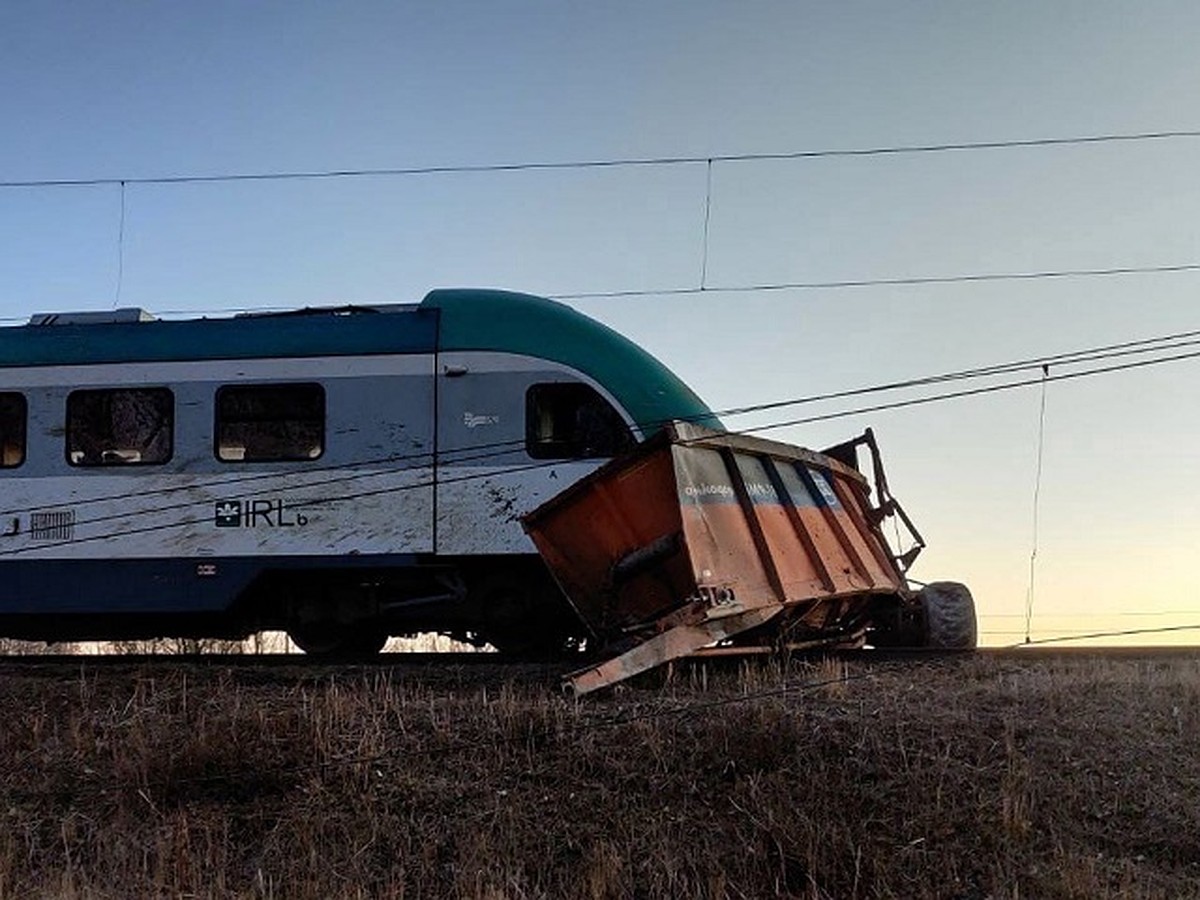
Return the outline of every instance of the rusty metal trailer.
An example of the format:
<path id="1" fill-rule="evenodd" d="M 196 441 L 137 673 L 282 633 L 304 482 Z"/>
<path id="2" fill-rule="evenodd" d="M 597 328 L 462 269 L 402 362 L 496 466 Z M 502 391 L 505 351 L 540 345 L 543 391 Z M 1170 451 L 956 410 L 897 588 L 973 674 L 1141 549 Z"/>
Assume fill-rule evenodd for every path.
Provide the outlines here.
<path id="1" fill-rule="evenodd" d="M 940 581 L 916 591 L 905 574 L 925 543 L 890 491 L 872 431 L 822 454 L 784 443 L 676 422 L 645 443 L 594 472 L 524 517 L 523 523 L 556 580 L 606 659 L 568 677 L 567 686 L 578 695 L 597 690 L 669 661 L 697 653 L 780 646 L 930 646 L 970 649 L 977 641 L 973 602 L 965 586 Z M 890 547 L 880 526 L 894 515 L 907 529 L 913 545 L 903 553 Z M 870 480 L 859 469 L 860 449 L 871 454 Z"/>

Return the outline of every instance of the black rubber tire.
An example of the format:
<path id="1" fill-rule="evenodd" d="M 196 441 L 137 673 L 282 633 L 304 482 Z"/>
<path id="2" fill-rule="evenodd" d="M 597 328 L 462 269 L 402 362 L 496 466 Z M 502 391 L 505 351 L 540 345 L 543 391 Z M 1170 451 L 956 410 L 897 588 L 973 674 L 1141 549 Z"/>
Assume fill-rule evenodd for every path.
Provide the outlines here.
<path id="1" fill-rule="evenodd" d="M 375 656 L 382 650 L 388 639 L 388 634 L 378 631 L 330 623 L 298 626 L 288 629 L 288 636 L 305 654 L 333 658 L 359 658 Z"/>
<path id="2" fill-rule="evenodd" d="M 947 581 L 929 583 L 918 592 L 917 598 L 921 605 L 924 619 L 924 646 L 933 649 L 968 650 L 976 648 L 978 637 L 974 600 L 968 588 L 960 583 Z"/>

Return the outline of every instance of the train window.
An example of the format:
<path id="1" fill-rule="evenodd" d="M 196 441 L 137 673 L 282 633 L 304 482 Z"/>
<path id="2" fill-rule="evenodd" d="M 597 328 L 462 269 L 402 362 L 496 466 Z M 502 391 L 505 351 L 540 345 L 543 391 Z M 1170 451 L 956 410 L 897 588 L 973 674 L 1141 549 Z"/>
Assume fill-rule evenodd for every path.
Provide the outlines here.
<path id="1" fill-rule="evenodd" d="M 80 390 L 71 392 L 67 399 L 67 461 L 74 466 L 111 466 L 166 463 L 171 457 L 173 449 L 174 394 L 167 388 L 129 388 L 122 389 Z"/>
<path id="2" fill-rule="evenodd" d="M 302 461 L 318 459 L 324 450 L 325 394 L 321 385 L 313 383 L 224 386 L 217 391 L 216 429 L 216 456 L 223 461 Z"/>
<path id="3" fill-rule="evenodd" d="M 27 408 L 25 397 L 19 393 L 2 392 L 0 396 L 0 468 L 10 468 L 20 466 L 25 459 Z"/>
<path id="4" fill-rule="evenodd" d="M 589 385 L 578 383 L 546 383 L 531 385 L 526 394 L 526 448 L 531 457 L 541 459 L 578 459 L 611 457 L 631 448 L 636 443 L 627 425 L 611 404 Z"/>

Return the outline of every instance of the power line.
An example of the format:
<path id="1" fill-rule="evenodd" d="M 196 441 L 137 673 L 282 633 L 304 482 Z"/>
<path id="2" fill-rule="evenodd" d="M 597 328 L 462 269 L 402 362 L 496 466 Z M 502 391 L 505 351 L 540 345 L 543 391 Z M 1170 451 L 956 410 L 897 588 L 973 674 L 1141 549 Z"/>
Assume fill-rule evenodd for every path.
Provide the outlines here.
<path id="1" fill-rule="evenodd" d="M 581 301 L 605 299 L 676 297 L 710 295 L 779 293 L 791 291 L 836 290 L 1040 280 L 1061 280 L 1148 275 L 1181 274 L 1200 272 L 1200 261 L 1151 265 L 1098 268 L 1060 269 L 847 279 L 842 280 L 778 282 L 715 286 L 701 283 L 697 286 L 576 292 L 548 292 L 543 296 L 560 301 Z M 159 316 L 185 316 L 232 315 L 292 311 L 289 306 L 241 307 L 212 308 L 197 310 L 161 310 Z M 0 317 L 0 324 L 21 326 L 28 323 L 27 317 Z M 707 262 L 701 276 L 707 279 Z"/>
<path id="2" fill-rule="evenodd" d="M 695 420 L 735 417 L 752 413 L 901 389 L 1013 373 L 1042 367 L 1052 361 L 1061 366 L 1200 345 L 1200 340 L 1190 340 L 1200 329 L 1033 358 L 846 390 L 724 409 L 691 417 Z M 362 471 L 362 467 L 411 463 L 400 468 L 422 469 L 496 459 L 522 450 L 527 443 L 523 438 L 477 444 L 453 450 L 426 450 L 309 468 L 292 474 L 303 476 L 349 472 L 334 478 L 320 479 L 294 485 L 294 489 L 319 488 L 332 484 L 397 474 L 398 469 Z M 194 490 L 196 484 L 107 494 L 77 499 L 74 505 L 81 506 L 140 497 L 165 495 Z M 281 473 L 269 471 L 213 479 L 202 486 L 211 490 L 238 488 L 253 482 L 278 479 Z M 161 512 L 192 507 L 194 500 L 177 504 L 157 507 L 150 512 Z M 94 524 L 124 517 L 124 513 L 82 520 L 76 524 Z M 644 434 L 678 419 L 669 419 L 642 423 Z M 29 512 L 41 507 L 19 507 L 8 512 Z M 555 465 L 562 461 L 551 461 L 546 465 Z"/>
<path id="3" fill-rule="evenodd" d="M 1045 617 L 1055 619 L 1087 619 L 1094 620 L 1098 618 L 1133 617 L 1189 616 L 1200 615 L 1200 608 L 1185 608 L 1154 611 L 1109 611 L 1099 610 L 1086 613 L 1061 613 L 1051 614 Z M 1024 619 L 1024 613 L 979 613 L 979 618 L 997 619 L 1001 618 L 1010 619 Z M 1024 632 L 1013 631 L 1013 635 Z"/>
<path id="4" fill-rule="evenodd" d="M 1048 365 L 1065 366 L 1200 345 L 1200 329 L 1154 338 L 1125 342 L 1077 351 L 1067 352 L 933 375 L 810 396 L 726 409 L 713 413 L 720 417 L 729 417 L 787 407 L 807 403 L 846 398 L 874 393 L 984 377 L 990 377 L 1036 370 Z"/>
<path id="5" fill-rule="evenodd" d="M 1029 580 L 1026 601 L 1025 636 L 1026 642 L 1030 641 L 1030 637 L 1035 591 L 1035 578 L 1039 539 L 1039 520 L 1041 487 L 1043 472 L 1047 391 L 1046 386 L 1050 371 L 1049 365 L 1043 365 L 1042 370 L 1043 375 L 1041 384 L 1039 422 L 1036 444 L 1036 467 L 1034 481 L 1032 505 L 1032 530 L 1031 551 L 1029 561 Z"/>
<path id="6" fill-rule="evenodd" d="M 914 387 L 1034 370 L 1051 363 L 1062 366 L 1200 345 L 1200 329 L 1158 336 L 932 375 L 838 391 L 728 408 L 690 417 L 692 421 L 702 422 L 711 418 L 730 418 L 753 413 Z M 396 470 L 363 472 L 361 467 L 406 464 L 403 468 L 423 469 L 435 465 L 444 466 L 497 458 L 522 450 L 527 445 L 524 438 L 476 444 L 452 450 L 440 449 L 387 455 L 345 463 L 307 467 L 295 474 L 303 476 L 354 471 L 346 476 L 294 485 L 297 489 L 394 474 Z M 195 485 L 127 491 L 77 498 L 74 502 L 77 507 L 138 497 L 158 496 L 194 490 Z M 255 482 L 279 479 L 280 472 L 266 471 L 216 478 L 202 485 L 210 489 L 238 488 Z M 680 418 L 642 422 L 642 433 L 648 433 Z M 9 508 L 8 513 L 32 512 L 40 506 Z M 157 512 L 190 506 L 190 502 L 174 506 L 158 507 Z M 76 524 L 94 523 L 102 520 L 90 519 Z"/>
<path id="7" fill-rule="evenodd" d="M 796 425 L 847 417 L 864 413 L 896 409 L 1029 386 L 1048 381 L 1057 381 L 1123 371 L 1200 357 L 1200 350 L 1156 359 L 1135 361 L 1036 379 L 1008 383 L 832 412 L 810 417 L 766 424 L 730 432 L 735 435 L 751 434 Z M 493 468 L 483 473 L 470 473 L 454 477 L 439 477 L 408 484 L 344 493 L 334 497 L 322 497 L 295 502 L 292 507 L 299 509 L 334 502 L 343 502 L 379 496 L 400 494 L 406 491 L 533 471 L 563 465 L 571 461 L 559 459 L 514 466 L 504 469 Z M 65 546 L 101 541 L 155 531 L 170 527 L 177 528 L 203 524 L 208 520 L 191 517 L 172 523 L 155 523 L 119 531 L 40 543 L 36 546 L 0 549 L 0 557 L 12 556 Z M 316 488 L 361 478 L 396 474 L 392 472 L 352 472 L 347 475 L 297 486 L 296 490 Z M 179 509 L 195 508 L 195 501 L 189 500 L 182 503 L 135 511 L 139 518 Z M 76 526 L 130 518 L 131 513 L 124 511 L 76 521 Z M 478 458 L 483 459 L 508 453 L 499 454 L 481 453 Z"/>
<path id="8" fill-rule="evenodd" d="M 1036 378 L 978 388 L 951 392 L 925 397 L 861 407 L 743 429 L 736 433 L 747 434 L 841 418 L 873 412 L 887 411 L 925 404 L 981 395 L 1041 384 L 1044 379 Z M 1192 359 L 1200 357 L 1200 350 L 1189 353 L 1098 368 L 1077 372 L 1048 376 L 1047 382 L 1070 380 L 1095 375 L 1135 369 L 1170 362 Z"/>
<path id="9" fill-rule="evenodd" d="M 122 181 L 119 187 L 119 218 L 117 242 L 117 266 L 116 281 L 113 304 L 115 310 L 120 304 L 123 283 L 125 246 L 126 213 L 126 183 Z"/>
<path id="10" fill-rule="evenodd" d="M 685 702 L 638 712 L 630 712 L 589 721 L 582 721 L 566 727 L 544 727 L 506 736 L 468 741 L 453 741 L 447 744 L 420 748 L 404 748 L 367 754 L 358 754 L 287 767 L 291 773 L 318 772 L 354 765 L 371 765 L 399 758 L 434 757 L 482 749 L 495 749 L 512 744 L 523 744 L 532 740 L 567 739 L 581 734 L 719 709 L 757 701 L 803 695 L 813 691 L 879 678 L 884 674 L 881 670 L 872 669 L 864 672 L 846 673 L 834 678 L 786 683 L 779 687 L 743 692 L 721 697 Z M 217 772 L 179 778 L 153 786 L 159 788 L 174 788 L 182 784 L 221 783 L 238 779 L 236 774 Z"/>
<path id="11" fill-rule="evenodd" d="M 143 185 L 336 179 L 374 177 L 395 177 L 515 172 L 679 166 L 833 158 L 855 158 L 970 151 L 1041 148 L 1061 146 L 1151 142 L 1200 138 L 1200 128 L 1139 132 L 1117 132 L 1075 136 L 891 145 L 856 148 L 836 148 L 732 154 L 674 155 L 579 160 L 420 166 L 267 171 L 141 176 L 12 180 L 0 181 L 0 188 L 37 188 L 109 186 L 120 184 Z"/>
<path id="12" fill-rule="evenodd" d="M 508 455 L 522 448 L 524 440 L 509 440 L 509 442 L 497 442 L 472 446 L 455 451 L 441 451 L 437 454 L 426 451 L 380 458 L 380 460 L 355 462 L 356 466 L 422 460 L 414 468 L 428 468 L 439 457 L 446 457 L 441 464 L 483 461 Z M 1040 383 L 1040 379 L 999 385 L 993 385 L 988 388 L 954 392 L 878 406 L 844 410 L 802 420 L 793 420 L 749 428 L 731 433 L 751 433 L 805 422 L 839 418 L 866 412 L 910 406 L 921 403 L 932 402 L 1000 390 L 1005 390 Z M 914 379 L 910 382 L 876 386 L 854 391 L 843 391 L 838 394 L 795 398 L 793 400 L 762 404 L 757 407 L 741 407 L 730 411 L 735 415 L 797 404 L 814 402 L 837 396 L 845 396 L 880 390 L 891 390 L 899 386 L 930 383 L 934 379 L 947 379 L 976 377 L 981 373 L 989 373 L 1005 370 L 1003 365 L 946 374 L 929 379 Z M 347 472 L 334 478 L 318 480 L 295 486 L 295 490 L 307 490 L 357 480 L 387 476 L 396 474 L 395 470 L 363 472 L 359 470 L 347 470 L 347 466 L 333 466 L 322 469 L 311 469 L 302 474 L 321 472 Z M 1193 359 L 1200 352 L 1138 362 L 1073 373 L 1068 376 L 1058 376 L 1050 380 L 1057 380 L 1064 377 L 1078 377 L 1112 371 L 1121 371 L 1125 368 L 1136 367 L 1181 359 Z M 190 490 L 195 486 L 159 488 L 155 491 L 146 491 L 111 494 L 106 497 L 82 499 L 79 503 L 98 503 L 153 494 L 166 494 Z M 333 499 L 340 500 L 376 496 L 380 494 L 401 492 L 431 486 L 433 482 L 419 481 L 414 484 L 381 488 L 349 494 Z M 205 486 L 215 491 L 228 486 L 261 479 L 278 479 L 279 472 L 249 474 L 213 482 Z M 146 510 L 140 510 L 139 515 L 159 514 L 172 510 L 192 509 L 195 504 L 191 499 L 177 504 L 162 505 Z M 535 469 L 557 466 L 570 461 L 552 460 L 547 462 L 528 464 L 507 470 L 502 474 L 510 474 Z M 93 517 L 78 521 L 77 524 L 94 524 L 102 522 L 119 520 L 128 516 L 128 512 L 116 512 L 112 514 Z M 1062 359 L 1074 354 L 1081 359 L 1093 360 L 1104 359 L 1100 354 L 1086 351 L 1073 354 L 1056 354 L 1055 359 Z M 485 475 L 479 474 L 465 475 L 455 479 L 440 479 L 443 484 L 486 477 L 497 473 L 493 471 Z M 1146 341 L 1125 342 L 1121 344 L 1111 344 L 1112 348 L 1128 347 L 1157 340 L 1148 337 Z M 97 535 L 93 538 L 63 540 L 61 544 L 72 544 L 79 540 L 102 540 L 104 535 Z M 14 548 L 8 552 L 0 551 L 0 556 L 9 553 L 29 552 L 35 548 Z M 36 548 L 60 546 L 60 544 L 43 544 Z M 1111 355 L 1123 355 L 1134 350 L 1125 350 Z M 155 527 L 145 527 L 136 532 L 145 532 Z M 309 505 L 323 501 L 310 499 Z M 178 524 L 193 524 L 196 519 Z M 1191 332 L 1179 332 L 1185 336 Z M 665 421 L 655 425 L 666 425 Z"/>
<path id="13" fill-rule="evenodd" d="M 1022 642 L 1011 645 L 1011 648 L 1019 648 L 1024 646 L 1103 638 L 1134 636 L 1148 634 L 1165 633 L 1200 630 L 1200 623 L 1180 625 L 1110 631 L 1104 631 L 1079 634 L 1068 634 Z"/>
<path id="14" fill-rule="evenodd" d="M 780 293 L 791 291 L 813 291 L 999 282 L 1012 281 L 1061 280 L 1149 275 L 1200 273 L 1200 261 L 1155 265 L 1093 268 L 950 274 L 943 275 L 889 277 L 822 281 L 803 281 L 714 286 L 704 284 L 689 287 L 576 292 L 570 293 L 548 292 L 543 296 L 560 301 L 581 301 L 607 299 L 676 297 L 710 295 Z M 194 310 L 162 310 L 156 314 L 161 317 L 182 316 L 196 317 L 236 315 L 272 312 L 289 312 L 295 308 L 287 306 L 223 307 Z M 28 317 L 0 316 L 0 325 L 22 326 L 28 323 Z"/>
<path id="15" fill-rule="evenodd" d="M 819 281 L 803 281 L 717 286 L 700 286 L 656 289 L 638 289 L 548 294 L 552 299 L 565 300 L 614 299 L 648 297 L 692 296 L 708 294 L 753 293 L 817 290 L 834 290 L 896 286 L 911 286 L 1104 277 L 1195 272 L 1200 270 L 1200 261 L 1174 264 L 1005 272 L 967 273 L 943 275 L 891 277 Z"/>

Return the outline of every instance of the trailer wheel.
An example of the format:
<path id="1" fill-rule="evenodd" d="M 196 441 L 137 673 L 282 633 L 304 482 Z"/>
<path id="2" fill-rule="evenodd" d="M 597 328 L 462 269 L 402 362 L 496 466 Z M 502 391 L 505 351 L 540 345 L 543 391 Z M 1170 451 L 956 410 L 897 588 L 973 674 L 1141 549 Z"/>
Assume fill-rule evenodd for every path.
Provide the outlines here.
<path id="1" fill-rule="evenodd" d="M 382 650 L 389 637 L 386 633 L 368 628 L 350 626 L 334 623 L 313 623 L 289 627 L 287 635 L 306 655 L 341 658 L 354 658 L 374 656 Z"/>
<path id="2" fill-rule="evenodd" d="M 923 614 L 924 622 L 924 646 L 937 649 L 974 649 L 977 644 L 977 623 L 973 597 L 965 585 L 955 582 L 933 582 L 922 588 L 917 595 Z"/>

